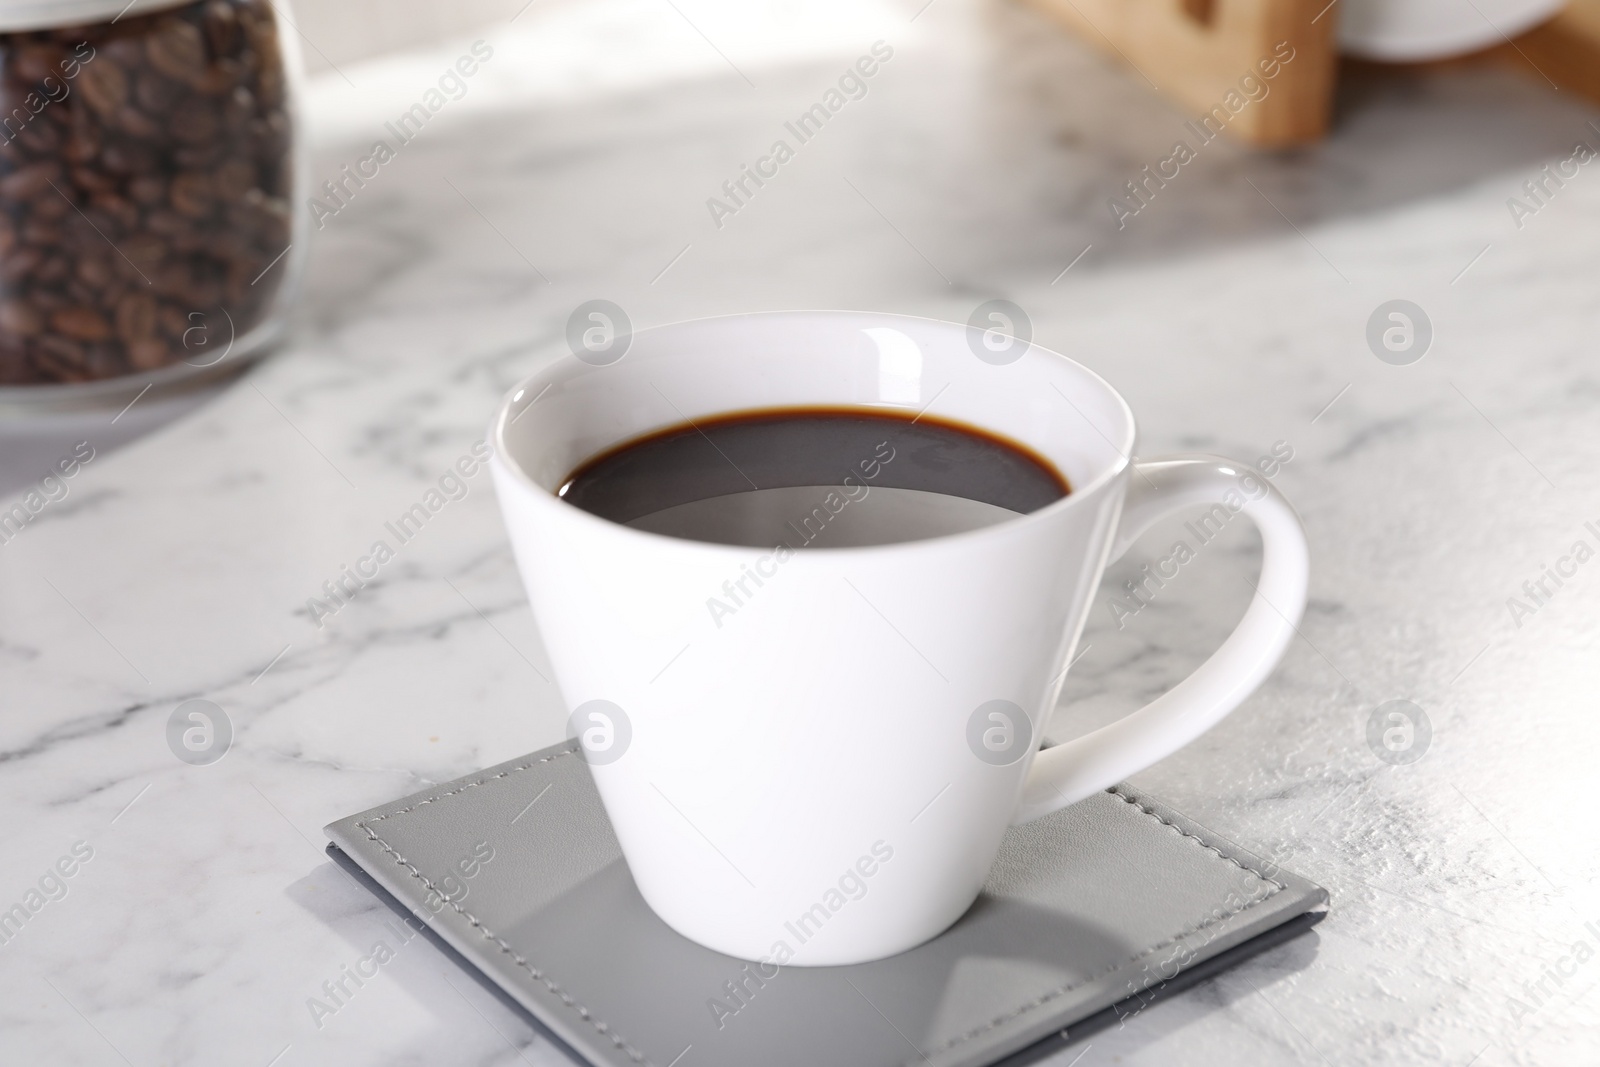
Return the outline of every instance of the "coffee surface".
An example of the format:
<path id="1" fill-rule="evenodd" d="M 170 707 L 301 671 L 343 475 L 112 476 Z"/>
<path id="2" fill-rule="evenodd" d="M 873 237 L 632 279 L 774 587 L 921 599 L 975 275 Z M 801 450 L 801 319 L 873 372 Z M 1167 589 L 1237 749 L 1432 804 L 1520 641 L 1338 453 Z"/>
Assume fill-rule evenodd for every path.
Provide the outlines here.
<path id="1" fill-rule="evenodd" d="M 602 518 L 658 533 L 710 542 L 771 547 L 853 547 L 922 539 L 978 528 L 1044 507 L 1070 492 L 1066 479 L 1045 460 L 1023 447 L 978 429 L 925 416 L 915 417 L 859 408 L 798 408 L 739 413 L 696 420 L 631 441 L 589 460 L 571 474 L 559 492 L 565 501 Z"/>

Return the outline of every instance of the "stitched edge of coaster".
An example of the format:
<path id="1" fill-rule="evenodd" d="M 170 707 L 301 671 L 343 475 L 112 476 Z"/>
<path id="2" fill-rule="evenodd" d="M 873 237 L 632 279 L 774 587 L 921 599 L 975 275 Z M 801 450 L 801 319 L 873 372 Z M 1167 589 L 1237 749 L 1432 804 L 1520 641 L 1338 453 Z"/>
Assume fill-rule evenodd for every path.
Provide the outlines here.
<path id="1" fill-rule="evenodd" d="M 1143 948 L 1138 953 L 1087 978 L 1051 990 L 928 1052 L 935 1054 L 947 1052 L 1140 959 L 1227 920 L 1287 889 L 1285 884 L 1227 854 L 1211 842 L 1176 825 L 1136 799 L 1114 787 L 1105 791 L 1166 827 L 1195 842 L 1221 859 L 1273 888 L 1263 896 L 1248 901 L 1232 911 L 1214 917 L 1163 942 Z M 552 992 L 558 998 L 637 1063 L 650 1067 L 650 1061 L 540 970 L 532 966 L 507 943 L 454 901 L 449 900 L 413 865 L 370 829 L 369 824 L 407 813 L 465 791 L 557 759 L 576 754 L 576 747 L 467 783 L 395 811 L 354 824 L 424 886 L 441 897 L 488 940 Z"/>
<path id="2" fill-rule="evenodd" d="M 376 816 L 366 822 L 374 823 L 403 814 L 409 813 L 419 808 L 443 799 L 454 796 L 471 789 L 551 761 L 576 754 L 578 749 L 570 748 L 492 775 L 468 782 L 456 788 L 426 798 L 413 804 L 383 815 Z"/>
<path id="3" fill-rule="evenodd" d="M 395 811 L 353 824 L 404 868 L 430 892 L 436 894 L 447 903 L 489 942 L 497 947 L 535 980 L 540 982 L 566 1006 L 576 1011 L 581 1018 L 637 1063 L 650 1067 L 651 1062 L 605 1022 L 594 1017 L 587 1007 L 576 1000 L 540 969 L 533 966 L 504 939 L 490 930 L 478 919 L 444 894 L 412 863 L 400 854 L 371 829 L 371 824 L 406 813 L 488 783 L 576 753 L 577 749 L 569 749 L 467 783 Z"/>
<path id="4" fill-rule="evenodd" d="M 1107 792 L 1163 825 L 1196 842 L 1228 863 L 1273 887 L 1263 897 L 1251 899 L 1229 913 L 1218 915 L 1163 942 L 1143 948 L 1136 954 L 1091 976 L 1044 993 L 1032 1000 L 930 1050 L 927 1054 L 937 1054 L 950 1051 L 1077 989 L 1093 983 L 1131 963 L 1160 951 L 1262 903 L 1287 888 L 1285 884 L 1223 852 L 1209 841 L 1178 826 L 1133 797 L 1112 786 Z"/>

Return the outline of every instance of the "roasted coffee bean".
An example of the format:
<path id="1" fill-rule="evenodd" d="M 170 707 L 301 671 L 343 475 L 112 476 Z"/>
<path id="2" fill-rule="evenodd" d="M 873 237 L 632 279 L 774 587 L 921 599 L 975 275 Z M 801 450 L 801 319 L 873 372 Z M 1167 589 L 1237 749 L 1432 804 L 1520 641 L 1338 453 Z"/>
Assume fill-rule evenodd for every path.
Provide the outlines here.
<path id="1" fill-rule="evenodd" d="M 20 146 L 32 155 L 38 156 L 56 152 L 61 145 L 63 138 L 61 132 L 54 124 L 43 121 L 34 121 L 20 130 L 15 139 Z"/>
<path id="2" fill-rule="evenodd" d="M 137 71 L 145 65 L 144 44 L 145 37 L 150 31 L 150 27 L 147 23 L 144 34 L 126 34 L 109 36 L 94 45 L 97 51 L 95 59 L 109 58 L 126 71 Z"/>
<path id="3" fill-rule="evenodd" d="M 101 343 L 85 345 L 85 359 L 86 367 L 91 377 L 107 377 L 120 373 L 126 364 L 118 346 Z"/>
<path id="4" fill-rule="evenodd" d="M 119 337 L 125 342 L 130 344 L 137 341 L 155 337 L 157 325 L 157 305 L 155 299 L 147 293 L 132 292 L 123 296 L 116 305 L 116 330 Z"/>
<path id="5" fill-rule="evenodd" d="M 202 17 L 202 22 L 212 53 L 220 55 L 231 55 L 241 43 L 241 28 L 233 7 L 223 0 L 213 0 L 205 5 Z"/>
<path id="6" fill-rule="evenodd" d="M 254 96 L 245 86 L 238 86 L 223 98 L 220 107 L 224 122 L 231 128 L 243 124 L 248 124 L 257 113 L 258 107 Z"/>
<path id="7" fill-rule="evenodd" d="M 209 264 L 202 270 L 193 271 L 190 276 L 188 289 L 182 298 L 198 307 L 217 307 L 223 298 L 224 291 L 223 278 L 214 265 Z"/>
<path id="8" fill-rule="evenodd" d="M 256 185 L 256 168 L 248 162 L 236 159 L 230 159 L 218 166 L 211 176 L 211 188 L 216 196 L 229 201 L 240 199 Z"/>
<path id="9" fill-rule="evenodd" d="M 44 259 L 44 253 L 34 247 L 24 245 L 15 249 L 7 255 L 0 258 L 0 282 L 7 287 L 14 287 L 38 268 Z"/>
<path id="10" fill-rule="evenodd" d="M 33 218 L 41 221 L 53 222 L 61 220 L 72 213 L 72 203 L 66 198 L 64 189 L 58 193 L 55 189 L 35 199 L 31 205 Z"/>
<path id="11" fill-rule="evenodd" d="M 72 302 L 59 289 L 33 285 L 19 291 L 19 295 L 25 296 L 34 306 L 37 311 L 47 319 L 55 311 L 70 306 Z"/>
<path id="12" fill-rule="evenodd" d="M 71 302 L 67 299 L 63 293 L 53 289 L 35 287 L 27 291 L 26 297 L 33 303 L 36 310 L 47 318 L 50 313 L 69 306 Z"/>
<path id="13" fill-rule="evenodd" d="M 278 35 L 273 25 L 265 20 L 258 20 L 251 27 L 250 40 L 256 54 L 263 96 L 281 89 L 283 82 L 283 66 Z"/>
<path id="14" fill-rule="evenodd" d="M 136 267 L 147 271 L 157 267 L 166 254 L 168 243 L 157 236 L 146 232 L 129 235 L 118 245 L 118 252 Z"/>
<path id="15" fill-rule="evenodd" d="M 46 257 L 34 273 L 33 280 L 52 284 L 64 282 L 71 274 L 71 264 L 64 256 L 54 255 Z"/>
<path id="16" fill-rule="evenodd" d="M 196 296 L 196 277 L 184 260 L 169 260 L 152 274 L 152 291 L 159 296 L 179 300 L 185 300 Z"/>
<path id="17" fill-rule="evenodd" d="M 40 355 L 48 358 L 51 363 L 69 369 L 73 376 L 68 380 L 83 380 L 85 367 L 85 354 L 82 346 L 62 335 L 51 333 L 42 333 L 34 343 L 34 351 Z"/>
<path id="18" fill-rule="evenodd" d="M 118 188 L 120 183 L 116 179 L 100 170 L 91 167 L 77 166 L 70 171 L 70 178 L 74 186 L 86 193 L 109 193 Z"/>
<path id="19" fill-rule="evenodd" d="M 0 35 L 0 115 L 9 121 L 0 140 L 0 382 L 73 381 L 153 370 L 191 357 L 197 313 L 210 334 L 224 309 L 241 335 L 273 310 L 288 268 L 263 272 L 290 242 L 295 173 L 278 20 L 270 0 L 196 0 L 188 5 L 92 26 Z"/>
<path id="20" fill-rule="evenodd" d="M 290 132 L 287 116 L 279 109 L 267 113 L 261 121 L 261 129 L 257 132 L 258 142 L 258 157 L 265 159 L 281 159 L 289 146 Z"/>
<path id="21" fill-rule="evenodd" d="M 33 220 L 24 223 L 21 232 L 21 238 L 25 244 L 35 246 L 47 251 L 60 245 L 62 241 L 62 231 L 51 223 Z"/>
<path id="22" fill-rule="evenodd" d="M 14 132 L 19 121 L 26 122 L 31 113 L 26 104 L 26 97 L 32 88 L 26 83 L 13 80 L 0 81 L 0 112 L 12 118 L 14 127 L 8 133 Z M 16 114 L 19 110 L 23 113 L 20 116 Z"/>
<path id="23" fill-rule="evenodd" d="M 180 214 L 196 218 L 202 218 L 209 214 L 214 204 L 211 179 L 208 174 L 196 172 L 186 172 L 173 176 L 170 185 L 170 201 L 173 208 Z"/>
<path id="24" fill-rule="evenodd" d="M 260 188 L 252 188 L 237 202 L 229 206 L 230 221 L 248 233 L 257 234 L 276 234 L 289 217 L 289 206 L 286 200 L 267 196 Z"/>
<path id="25" fill-rule="evenodd" d="M 167 127 L 173 136 L 184 143 L 195 144 L 215 138 L 219 127 L 219 121 L 215 110 L 206 100 L 198 98 L 189 98 L 175 106 L 169 117 Z"/>
<path id="26" fill-rule="evenodd" d="M 102 54 L 83 68 L 78 79 L 80 91 L 84 100 L 100 115 L 108 118 L 115 115 L 128 100 L 128 82 L 126 74 L 110 55 Z"/>
<path id="27" fill-rule="evenodd" d="M 137 78 L 136 96 L 138 105 L 148 113 L 158 115 L 163 113 L 175 103 L 182 93 L 182 85 L 147 70 Z"/>
<path id="28" fill-rule="evenodd" d="M 152 370 L 157 369 L 181 357 L 174 355 L 166 342 L 155 338 L 146 338 L 127 343 L 126 348 L 132 366 L 140 370 Z"/>
<path id="29" fill-rule="evenodd" d="M 138 224 L 140 217 L 139 209 L 130 201 L 113 193 L 95 194 L 90 200 L 89 210 L 99 213 L 111 219 L 118 230 L 130 230 Z"/>
<path id="30" fill-rule="evenodd" d="M 111 338 L 111 326 L 99 312 L 89 307 L 74 307 L 61 310 L 51 316 L 51 324 L 55 330 L 69 338 L 82 341 L 101 341 Z"/>
<path id="31" fill-rule="evenodd" d="M 60 165 L 53 162 L 39 162 L 18 169 L 0 179 L 0 199 L 11 201 L 23 201 L 33 199 L 41 194 L 50 192 L 52 181 L 60 177 L 61 171 Z"/>
<path id="32" fill-rule="evenodd" d="M 206 69 L 205 74 L 193 83 L 195 89 L 209 96 L 220 96 L 227 93 L 237 85 L 248 73 L 244 66 L 236 60 L 229 58 L 222 58 Z"/>
<path id="33" fill-rule="evenodd" d="M 156 30 L 145 38 L 145 54 L 151 66 L 161 73 L 175 80 L 190 83 L 202 75 L 207 65 L 205 47 L 199 28 L 190 22 L 169 18 L 161 22 Z"/>
<path id="34" fill-rule="evenodd" d="M 126 185 L 130 198 L 141 205 L 149 206 L 163 202 L 166 196 L 166 183 L 163 177 L 155 175 L 142 175 L 130 179 Z"/>
<path id="35" fill-rule="evenodd" d="M 185 312 L 169 304 L 165 304 L 160 307 L 158 317 L 160 328 L 165 335 L 179 341 L 189 325 Z"/>
<path id="36" fill-rule="evenodd" d="M 100 235 L 102 241 L 110 241 L 113 245 L 125 236 L 124 230 L 116 216 L 103 208 L 90 204 L 79 208 L 83 218 L 96 233 Z"/>
<path id="37" fill-rule="evenodd" d="M 206 170 L 216 165 L 228 153 L 228 145 L 219 139 L 213 139 L 194 145 L 185 145 L 174 150 L 171 154 L 171 161 L 177 168 L 187 170 Z"/>
<path id="38" fill-rule="evenodd" d="M 171 210 L 155 209 L 144 213 L 144 226 L 150 233 L 169 237 L 188 230 L 191 224 Z"/>
<path id="39" fill-rule="evenodd" d="M 99 291 L 108 287 L 114 281 L 114 272 L 104 256 L 89 255 L 79 260 L 76 267 L 76 279 L 92 290 Z"/>
<path id="40" fill-rule="evenodd" d="M 132 175 L 150 173 L 161 166 L 159 157 L 153 147 L 128 139 L 119 139 L 107 145 L 99 152 L 99 159 L 108 172 L 119 175 Z"/>
<path id="41" fill-rule="evenodd" d="M 14 73 L 20 82 L 31 85 L 41 83 L 47 77 L 56 75 L 56 66 L 61 56 L 57 49 L 39 45 L 24 45 L 16 50 L 11 59 L 11 66 L 8 73 Z"/>
<path id="42" fill-rule="evenodd" d="M 161 128 L 154 120 L 130 104 L 120 109 L 117 114 L 117 125 L 120 130 L 133 137 L 143 140 L 150 140 L 159 135 Z"/>
<path id="43" fill-rule="evenodd" d="M 7 333 L 30 337 L 39 333 L 44 327 L 43 316 L 25 299 L 12 298 L 0 302 L 0 329 Z"/>
<path id="44" fill-rule="evenodd" d="M 201 231 L 197 230 L 173 237 L 173 248 L 177 254 L 189 256 L 198 256 L 206 261 L 208 268 L 216 267 L 228 262 L 228 249 L 238 247 L 226 235 L 211 231 Z M 246 245 L 246 254 L 254 258 L 254 245 Z"/>
<path id="45" fill-rule="evenodd" d="M 36 376 L 29 365 L 27 347 L 20 337 L 0 335 L 0 385 L 18 385 L 30 383 Z"/>
<path id="46" fill-rule="evenodd" d="M 63 158 L 69 163 L 82 164 L 94 162 L 101 152 L 101 142 L 96 130 L 89 128 L 74 128 L 61 150 Z"/>

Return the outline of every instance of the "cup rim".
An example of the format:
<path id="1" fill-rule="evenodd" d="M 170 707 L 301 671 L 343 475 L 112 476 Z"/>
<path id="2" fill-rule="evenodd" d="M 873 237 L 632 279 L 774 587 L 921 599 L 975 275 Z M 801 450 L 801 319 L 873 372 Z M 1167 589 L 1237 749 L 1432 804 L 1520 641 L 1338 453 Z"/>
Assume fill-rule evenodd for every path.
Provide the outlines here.
<path id="1" fill-rule="evenodd" d="M 875 553 L 949 544 L 1017 529 L 1023 525 L 1049 521 L 1096 497 L 1131 468 L 1138 437 L 1138 425 L 1131 407 L 1121 393 L 1092 368 L 1054 350 L 1028 340 L 1027 347 L 1071 365 L 1106 392 L 1122 412 L 1127 430 L 1122 444 L 1106 438 L 1118 456 L 1115 462 L 1080 488 L 1073 486 L 1068 494 L 1042 508 L 972 530 L 926 538 L 872 545 L 807 548 L 806 553 L 836 557 L 850 553 Z M 560 367 L 561 357 L 544 364 L 508 388 L 494 408 L 489 429 L 492 462 L 540 502 L 537 506 L 558 505 L 568 516 L 653 543 L 670 542 L 675 545 L 744 554 L 758 546 L 736 545 L 677 537 L 636 528 L 594 515 L 570 504 L 535 481 L 510 454 L 504 438 L 514 400 Z M 967 325 L 926 316 L 844 309 L 799 309 L 733 313 L 676 320 L 632 332 L 632 338 L 688 326 L 734 319 L 748 320 L 789 317 L 851 317 L 922 322 L 965 332 Z"/>

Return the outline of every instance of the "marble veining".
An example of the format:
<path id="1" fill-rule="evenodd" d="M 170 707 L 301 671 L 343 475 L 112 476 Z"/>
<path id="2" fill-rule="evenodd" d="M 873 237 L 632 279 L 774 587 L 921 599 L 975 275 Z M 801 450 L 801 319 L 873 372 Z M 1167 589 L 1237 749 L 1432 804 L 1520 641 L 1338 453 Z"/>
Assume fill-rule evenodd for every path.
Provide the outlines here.
<path id="1" fill-rule="evenodd" d="M 332 819 L 560 739 L 563 717 L 484 474 L 402 547 L 376 580 L 318 628 L 306 604 L 482 435 L 494 399 L 561 349 L 565 316 L 583 299 L 615 299 L 639 326 L 700 315 L 788 307 L 862 307 L 964 320 L 981 300 L 1004 296 L 1028 310 L 1037 340 L 1090 364 L 1126 394 L 1141 419 L 1143 454 L 1198 448 L 1251 458 L 1284 440 L 1296 453 L 1277 480 L 1306 518 L 1313 551 L 1312 599 L 1297 643 L 1271 682 L 1223 725 L 1137 781 L 1201 823 L 1330 888 L 1334 911 L 1318 930 L 1095 1037 L 1055 1063 L 1589 1064 L 1600 1054 L 1600 958 L 1571 963 L 1577 941 L 1600 951 L 1600 861 L 1587 819 L 1600 797 L 1596 608 L 1600 567 L 1585 568 L 1519 626 L 1505 605 L 1600 517 L 1600 387 L 1593 358 L 1600 178 L 1586 170 L 1519 230 L 1504 205 L 1525 180 L 1592 134 L 1593 110 L 1504 71 L 1356 75 L 1341 94 L 1339 127 L 1321 147 L 1260 156 L 1218 141 L 1119 231 L 1105 202 L 1179 135 L 1183 118 L 1130 75 L 1011 4 L 917 3 L 704 6 L 691 12 L 720 55 L 668 5 L 542 4 L 480 35 L 498 51 L 471 87 L 316 236 L 305 297 L 284 350 L 161 431 L 94 460 L 65 499 L 0 549 L 0 909 L 20 900 L 80 841 L 93 855 L 0 949 L 0 1061 L 57 1064 L 553 1064 L 563 1059 L 324 859 L 319 828 Z M 1108 597 L 1182 533 L 1178 522 L 1141 540 L 1098 597 L 1051 734 L 1061 739 L 1130 710 L 1182 678 L 1220 641 L 1247 603 L 1258 551 L 1253 533 L 1231 528 L 1120 627 Z M 451 44 L 321 77 L 310 94 L 316 174 L 332 174 L 462 49 Z M 704 201 L 878 38 L 897 50 L 870 87 L 738 214 L 715 227 Z M 1424 306 L 1437 331 L 1428 357 L 1406 368 L 1379 363 L 1363 339 L 1372 309 L 1399 296 Z M 216 702 L 233 722 L 233 749 L 211 767 L 181 764 L 166 747 L 167 716 L 192 697 Z M 1432 721 L 1432 746 L 1416 764 L 1389 766 L 1367 747 L 1367 717 L 1395 697 L 1416 701 Z M 385 938 L 394 958 L 331 1017 L 308 1012 L 308 998 Z"/>

